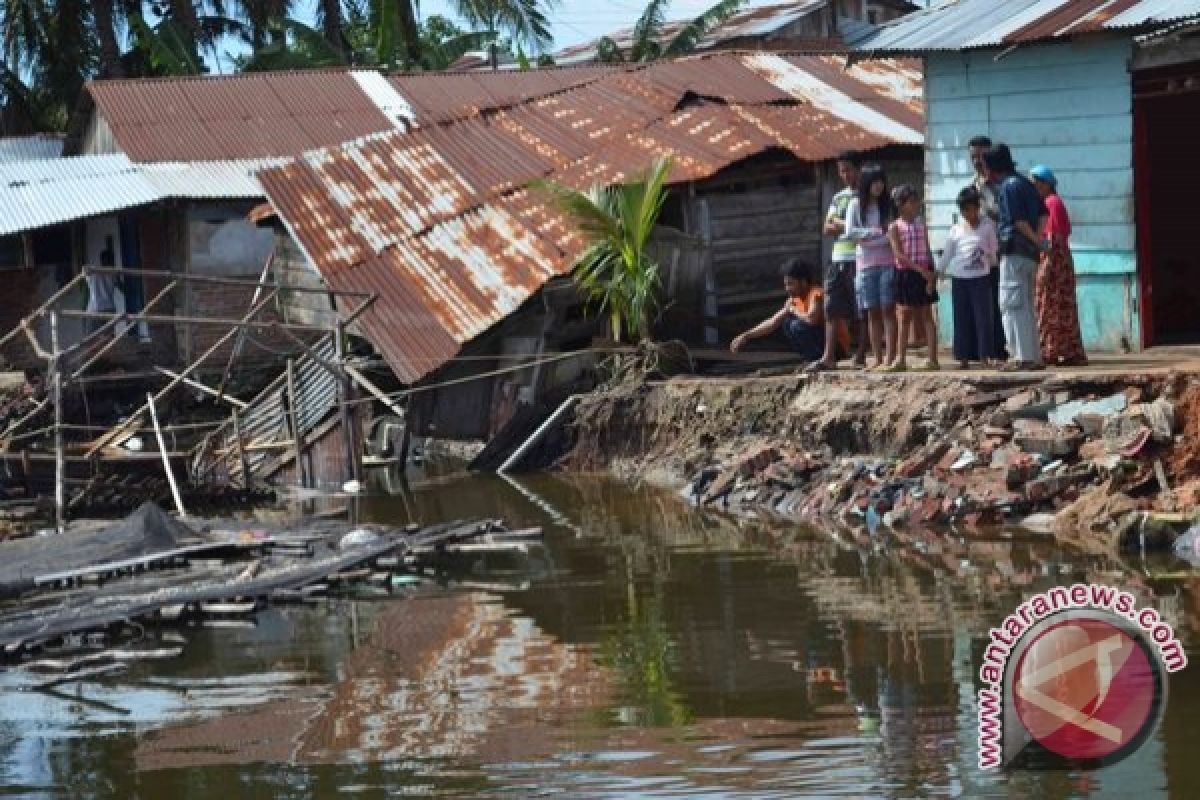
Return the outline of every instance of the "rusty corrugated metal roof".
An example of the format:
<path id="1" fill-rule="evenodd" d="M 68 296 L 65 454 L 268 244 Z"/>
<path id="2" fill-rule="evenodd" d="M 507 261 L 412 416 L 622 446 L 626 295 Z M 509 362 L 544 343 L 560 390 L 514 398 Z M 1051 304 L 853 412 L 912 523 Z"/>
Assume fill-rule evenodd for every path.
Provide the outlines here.
<path id="1" fill-rule="evenodd" d="M 533 180 L 548 177 L 575 187 L 620 183 L 646 168 L 660 155 L 674 155 L 673 183 L 704 179 L 739 161 L 771 149 L 787 150 L 801 160 L 822 161 L 847 148 L 872 149 L 893 143 L 921 143 L 920 74 L 911 62 L 879 63 L 845 69 L 831 59 L 758 53 L 723 53 L 619 70 L 584 84 L 498 111 L 407 132 L 393 132 L 306 154 L 259 176 L 270 200 L 332 288 L 376 292 L 382 300 L 362 318 L 363 329 L 403 382 L 414 383 L 454 357 L 460 348 L 519 307 L 550 278 L 569 272 L 585 244 L 555 210 L 524 188 Z"/>
<path id="2" fill-rule="evenodd" d="M 103 81 L 88 83 L 88 91 L 120 147 L 132 160 L 142 162 L 224 160 L 289 156 L 391 128 L 395 126 L 360 88 L 349 70 L 238 74 L 227 76 Z"/>
<path id="3" fill-rule="evenodd" d="M 544 96 L 589 83 L 617 71 L 614 67 L 591 65 L 576 67 L 518 70 L 442 72 L 438 73 L 400 73 L 389 76 L 389 81 L 411 103 L 419 123 L 444 121 L 488 110 L 506 107 L 526 100 Z"/>
<path id="4" fill-rule="evenodd" d="M 480 73 L 417 73 L 382 76 L 375 71 L 346 69 L 248 73 L 238 75 L 94 81 L 86 89 L 121 150 L 134 161 L 209 161 L 290 156 L 415 123 L 426 124 L 473 115 L 574 88 L 614 73 L 614 67 L 587 67 Z"/>
<path id="5" fill-rule="evenodd" d="M 1200 18 L 1200 0 L 1006 0 L 1002 4 L 991 0 L 953 0 L 904 17 L 869 31 L 850 43 L 854 49 L 878 54 L 915 53 L 948 50 L 965 50 L 1035 42 L 1112 31 L 1151 31 L 1174 22 Z"/>

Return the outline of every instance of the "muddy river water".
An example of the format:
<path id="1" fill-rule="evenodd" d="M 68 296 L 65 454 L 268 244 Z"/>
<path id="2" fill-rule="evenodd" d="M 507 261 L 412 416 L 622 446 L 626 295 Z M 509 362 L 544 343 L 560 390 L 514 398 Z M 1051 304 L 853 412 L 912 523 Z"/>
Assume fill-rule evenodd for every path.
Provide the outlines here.
<path id="1" fill-rule="evenodd" d="M 496 478 L 427 479 L 400 495 L 363 500 L 363 517 L 382 523 L 497 515 L 516 525 L 543 525 L 547 546 L 526 558 L 489 556 L 450 584 L 418 584 L 263 612 L 256 620 L 172 631 L 189 642 L 182 659 L 138 666 L 118 678 L 47 694 L 21 691 L 13 672 L 0 675 L 0 797 L 149 798 L 615 797 L 1138 797 L 1200 797 L 1200 768 L 1194 732 L 1200 717 L 1200 666 L 1172 676 L 1164 724 L 1136 756 L 1093 773 L 1022 773 L 998 777 L 977 770 L 974 682 L 987 630 L 1033 591 L 1096 575 L 1099 568 L 1043 543 L 970 543 L 919 536 L 901 544 L 759 521 L 736 521 L 692 511 L 670 493 L 601 481 L 541 476 L 511 482 Z M 1157 602 L 1199 666 L 1187 595 L 1159 585 Z M 1146 565 L 1130 564 L 1126 573 L 1101 573 L 1111 584 L 1131 581 Z"/>

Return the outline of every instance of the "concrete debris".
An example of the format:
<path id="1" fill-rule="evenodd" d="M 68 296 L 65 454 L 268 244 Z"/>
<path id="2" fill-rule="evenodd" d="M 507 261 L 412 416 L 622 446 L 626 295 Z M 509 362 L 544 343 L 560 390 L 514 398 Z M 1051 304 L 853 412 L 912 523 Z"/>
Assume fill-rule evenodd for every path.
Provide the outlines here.
<path id="1" fill-rule="evenodd" d="M 1191 413 L 1200 413 L 1200 394 L 1175 391 L 1169 378 L 1046 379 L 1040 384 L 1004 385 L 1002 378 L 979 384 L 947 376 L 896 378 L 832 373 L 805 380 L 679 381 L 586 398 L 572 423 L 573 447 L 561 463 L 589 469 L 604 465 L 616 473 L 686 486 L 682 493 L 690 502 L 732 513 L 834 518 L 858 523 L 871 532 L 907 527 L 950 527 L 961 532 L 993 537 L 998 527 L 1022 525 L 1026 533 L 1086 542 L 1088 549 L 1111 554 L 1122 548 L 1167 546 L 1172 537 L 1139 536 L 1146 527 L 1138 514 L 1185 508 L 1200 498 L 1200 423 L 1192 424 Z M 1196 438 L 1197 457 L 1184 461 L 1174 452 L 1178 416 L 1184 422 L 1185 439 Z M 1180 417 L 1175 404 L 1182 396 L 1191 403 Z M 1181 462 L 1196 467 L 1183 475 L 1175 468 Z M 1172 491 L 1161 489 L 1168 477 Z"/>

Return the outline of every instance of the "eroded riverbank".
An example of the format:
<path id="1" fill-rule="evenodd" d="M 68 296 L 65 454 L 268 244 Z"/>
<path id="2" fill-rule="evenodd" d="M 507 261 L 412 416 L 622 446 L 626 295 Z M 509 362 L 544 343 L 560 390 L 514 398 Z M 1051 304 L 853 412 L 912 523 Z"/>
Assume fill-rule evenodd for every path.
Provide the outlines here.
<path id="1" fill-rule="evenodd" d="M 829 518 L 873 526 L 949 526 L 974 532 L 1024 522 L 1091 552 L 1113 554 L 1132 546 L 1166 547 L 1185 528 L 1200 496 L 1200 376 L 1188 374 L 986 375 L 928 375 L 882 376 L 859 373 L 722 380 L 686 379 L 624 386 L 582 397 L 567 428 L 566 452 L 559 464 L 573 471 L 600 471 L 681 490 L 697 504 L 738 513 L 767 513 L 796 518 Z"/>

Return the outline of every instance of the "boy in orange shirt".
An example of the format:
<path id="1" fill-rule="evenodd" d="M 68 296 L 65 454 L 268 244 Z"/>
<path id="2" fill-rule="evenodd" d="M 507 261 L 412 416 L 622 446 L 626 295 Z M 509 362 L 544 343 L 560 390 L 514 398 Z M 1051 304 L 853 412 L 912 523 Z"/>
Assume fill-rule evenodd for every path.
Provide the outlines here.
<path id="1" fill-rule="evenodd" d="M 747 340 L 768 336 L 781 328 L 790 345 L 809 362 L 819 360 L 824 352 L 825 340 L 823 290 L 811 282 L 812 268 L 797 259 L 790 259 L 782 265 L 781 270 L 787 299 L 782 309 L 760 324 L 736 337 L 731 344 L 731 352 L 738 353 Z"/>

